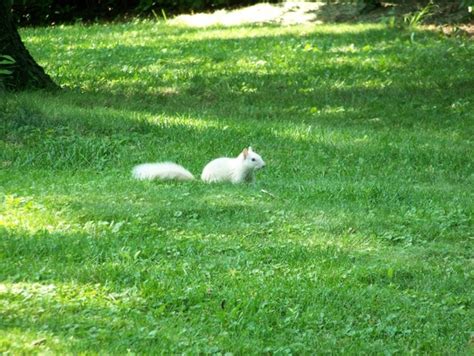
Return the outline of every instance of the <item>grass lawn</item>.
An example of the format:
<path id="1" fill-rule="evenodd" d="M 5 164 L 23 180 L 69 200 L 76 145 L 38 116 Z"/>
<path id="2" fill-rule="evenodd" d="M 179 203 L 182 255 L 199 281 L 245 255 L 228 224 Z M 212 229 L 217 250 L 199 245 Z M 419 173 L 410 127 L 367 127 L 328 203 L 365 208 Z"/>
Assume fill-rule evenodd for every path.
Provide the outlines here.
<path id="1" fill-rule="evenodd" d="M 473 192 L 474 44 L 468 39 L 443 37 L 430 31 L 391 29 L 382 24 L 270 26 L 250 26 L 199 29 L 148 21 L 130 23 L 62 26 L 21 30 L 22 37 L 34 56 L 65 89 L 56 95 L 40 92 L 0 94 L 0 353 L 134 353 L 309 354 L 314 353 L 435 354 L 468 355 L 473 353 Z M 256 185 L 245 185 L 133 181 L 130 173 L 134 164 L 172 159 L 198 176 L 207 162 L 219 156 L 235 156 L 248 144 L 264 157 L 268 168 L 258 173 Z"/>

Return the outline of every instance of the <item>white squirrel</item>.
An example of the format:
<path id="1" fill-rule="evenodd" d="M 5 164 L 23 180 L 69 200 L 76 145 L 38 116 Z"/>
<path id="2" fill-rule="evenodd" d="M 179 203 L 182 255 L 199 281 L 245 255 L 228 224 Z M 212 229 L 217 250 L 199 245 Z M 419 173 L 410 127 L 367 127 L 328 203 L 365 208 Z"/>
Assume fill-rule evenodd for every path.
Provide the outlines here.
<path id="1" fill-rule="evenodd" d="M 210 161 L 204 168 L 201 175 L 201 179 L 206 183 L 225 182 L 239 183 L 248 182 L 253 182 L 255 178 L 254 172 L 259 169 L 265 167 L 265 163 L 259 154 L 255 153 L 250 146 L 244 149 L 236 158 L 222 157 Z M 133 168 L 132 173 L 133 177 L 139 180 L 149 180 L 153 179 L 170 180 L 194 180 L 194 175 L 182 166 L 172 162 L 162 162 L 160 163 L 147 163 L 138 165 Z"/>

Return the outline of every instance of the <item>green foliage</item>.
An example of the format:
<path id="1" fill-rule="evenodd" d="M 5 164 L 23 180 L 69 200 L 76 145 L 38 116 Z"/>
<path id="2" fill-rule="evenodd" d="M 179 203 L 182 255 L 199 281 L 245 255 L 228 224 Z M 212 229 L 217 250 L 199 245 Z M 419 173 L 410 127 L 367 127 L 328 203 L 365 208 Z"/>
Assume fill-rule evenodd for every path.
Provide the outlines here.
<path id="1" fill-rule="evenodd" d="M 409 14 L 404 16 L 404 21 L 409 28 L 414 27 L 420 25 L 426 18 L 430 16 L 433 11 L 435 7 L 434 3 L 432 1 L 422 8 L 421 9 Z"/>
<path id="2" fill-rule="evenodd" d="M 0 82 L 3 75 L 4 76 L 8 76 L 12 74 L 12 72 L 10 69 L 6 69 L 8 68 L 15 64 L 15 61 L 11 56 L 7 55 L 0 55 Z"/>
<path id="3" fill-rule="evenodd" d="M 32 54 L 65 90 L 55 94 L 42 92 L 10 93 L 0 96 L 0 352 L 16 354 L 42 353 L 47 354 L 255 354 L 471 354 L 472 307 L 473 125 L 473 43 L 465 38 L 444 38 L 431 31 L 393 29 L 381 24 L 276 27 L 270 26 L 194 29 L 148 20 L 129 23 L 62 26 L 22 30 L 21 35 Z M 268 167 L 257 175 L 256 185 L 142 182 L 132 180 L 130 172 L 136 163 L 164 160 L 178 161 L 197 175 L 208 160 L 223 155 L 234 155 L 249 143 L 263 156 Z"/>
<path id="4" fill-rule="evenodd" d="M 1 90 L 5 89 L 4 80 L 9 77 L 10 77 L 12 73 L 11 66 L 15 64 L 15 59 L 8 55 L 0 55 L 0 90 Z"/>

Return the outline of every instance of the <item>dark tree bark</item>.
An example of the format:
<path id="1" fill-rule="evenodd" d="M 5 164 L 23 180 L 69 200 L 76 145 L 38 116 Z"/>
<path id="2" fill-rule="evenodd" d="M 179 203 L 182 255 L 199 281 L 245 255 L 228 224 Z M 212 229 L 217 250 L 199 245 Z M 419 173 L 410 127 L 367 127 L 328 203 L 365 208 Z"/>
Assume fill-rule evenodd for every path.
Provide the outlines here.
<path id="1" fill-rule="evenodd" d="M 7 69 L 13 72 L 9 75 L 0 77 L 0 81 L 3 82 L 3 86 L 8 90 L 20 90 L 32 88 L 51 89 L 55 89 L 59 88 L 45 72 L 42 67 L 37 64 L 24 45 L 20 37 L 11 15 L 10 6 L 10 0 L 0 0 L 0 55 L 7 55 L 11 57 L 15 60 L 15 64 L 9 65 Z"/>

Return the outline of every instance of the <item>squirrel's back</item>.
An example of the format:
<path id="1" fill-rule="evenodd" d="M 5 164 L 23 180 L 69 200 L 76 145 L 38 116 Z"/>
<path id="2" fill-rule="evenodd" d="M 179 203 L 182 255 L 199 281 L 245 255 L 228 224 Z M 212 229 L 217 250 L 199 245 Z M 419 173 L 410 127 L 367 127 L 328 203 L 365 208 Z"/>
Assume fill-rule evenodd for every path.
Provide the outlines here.
<path id="1" fill-rule="evenodd" d="M 237 163 L 235 158 L 222 157 L 213 160 L 205 166 L 201 175 L 201 179 L 205 182 L 210 183 L 224 181 L 233 181 L 233 176 L 237 169 Z"/>
<path id="2" fill-rule="evenodd" d="M 201 177 L 202 181 L 209 183 L 229 181 L 233 183 L 252 182 L 254 179 L 254 172 L 259 169 L 264 167 L 265 163 L 262 158 L 249 147 L 244 149 L 236 158 L 223 157 L 215 159 L 207 164 L 204 168 Z"/>

